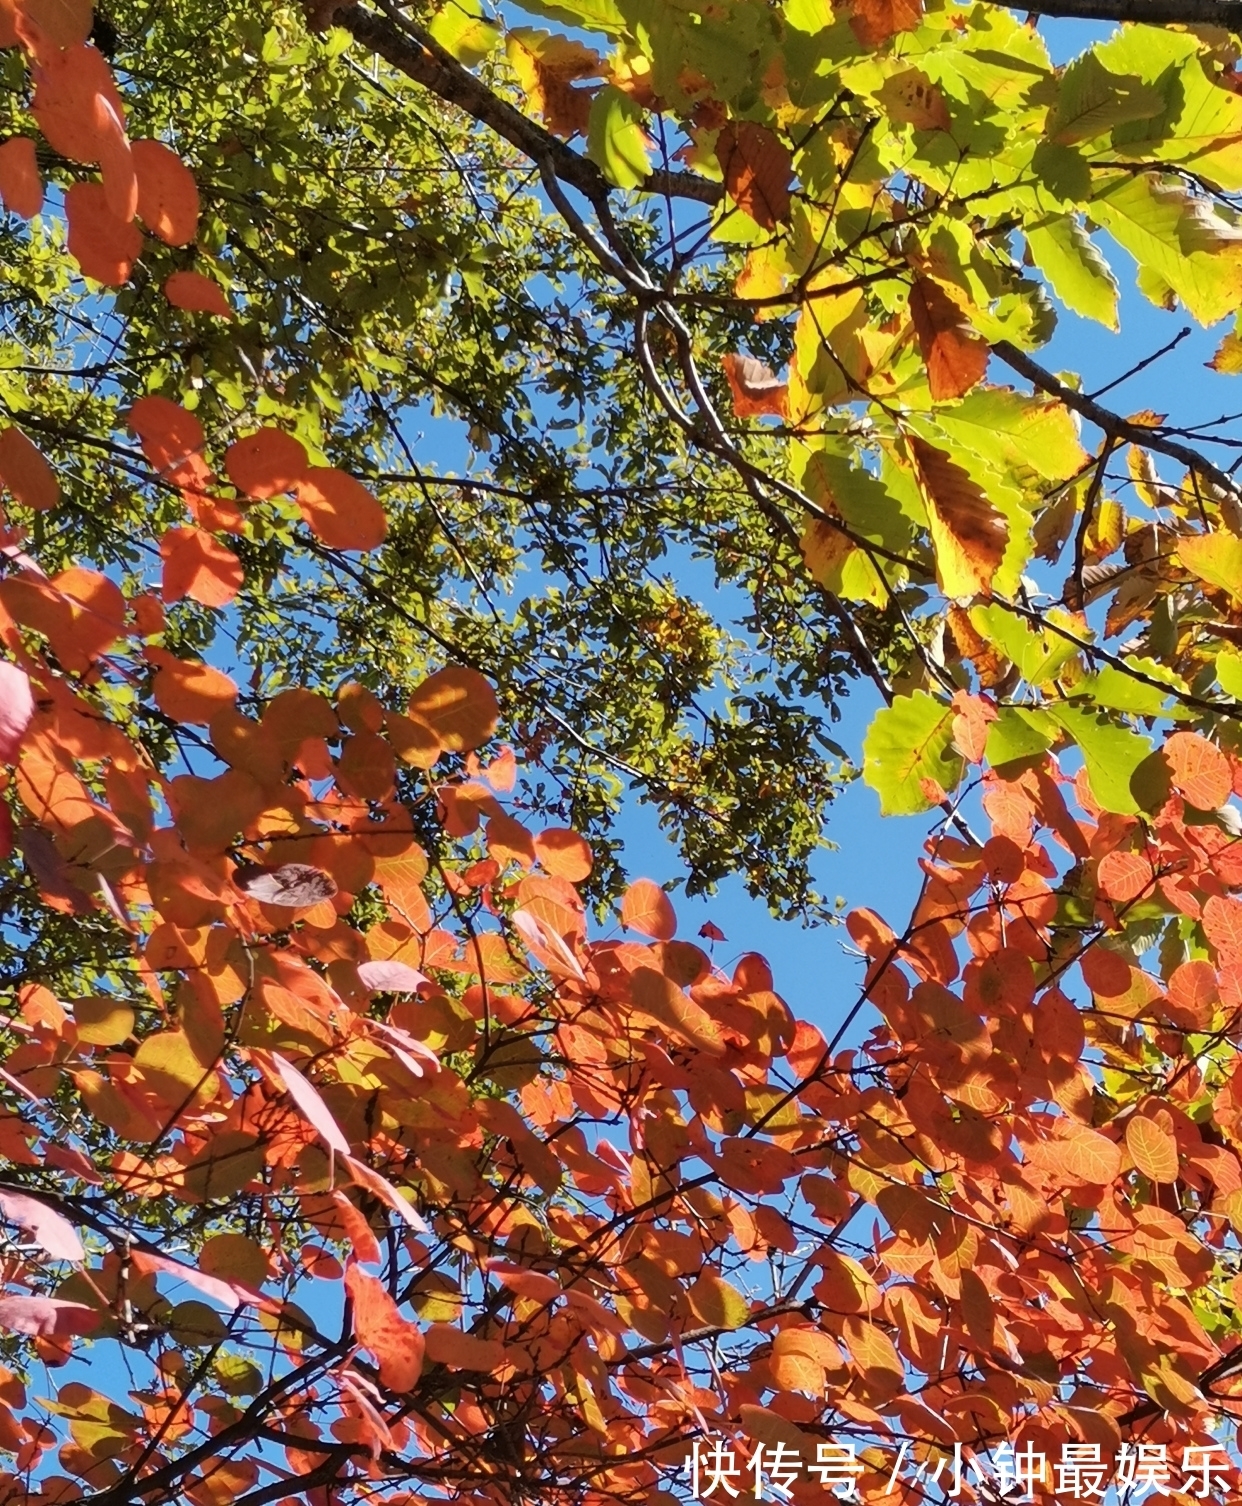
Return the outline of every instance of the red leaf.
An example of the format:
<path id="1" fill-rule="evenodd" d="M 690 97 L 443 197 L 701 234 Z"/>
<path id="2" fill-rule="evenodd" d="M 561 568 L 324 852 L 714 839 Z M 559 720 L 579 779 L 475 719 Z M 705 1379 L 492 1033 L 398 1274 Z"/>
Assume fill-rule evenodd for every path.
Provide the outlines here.
<path id="1" fill-rule="evenodd" d="M 0 145 L 0 195 L 7 209 L 25 219 L 29 219 L 40 212 L 44 201 L 44 187 L 37 163 L 35 145 L 30 138 L 22 136 L 12 138 Z"/>
<path id="2" fill-rule="evenodd" d="M 263 500 L 291 491 L 307 474 L 310 467 L 305 449 L 297 439 L 275 428 L 266 427 L 236 442 L 228 448 L 225 457 L 225 472 L 238 490 L 251 497 Z"/>
<path id="3" fill-rule="evenodd" d="M 424 1339 L 421 1329 L 401 1315 L 393 1298 L 379 1280 L 351 1264 L 345 1273 L 345 1288 L 352 1300 L 355 1333 L 359 1344 L 370 1351 L 377 1361 L 381 1383 L 389 1390 L 400 1393 L 410 1392 L 417 1383 L 422 1371 L 424 1354 Z"/>
<path id="4" fill-rule="evenodd" d="M 138 187 L 137 212 L 147 228 L 169 245 L 182 246 L 191 243 L 196 236 L 199 214 L 199 195 L 193 175 L 177 154 L 164 144 L 154 140 L 139 140 L 131 144 Z"/>
<path id="5" fill-rule="evenodd" d="M 10 1294 L 0 1297 L 0 1327 L 11 1332 L 46 1338 L 87 1334 L 98 1326 L 100 1315 L 96 1310 L 76 1302 L 40 1296 Z"/>
<path id="6" fill-rule="evenodd" d="M 137 227 L 118 218 L 109 207 L 103 186 L 92 181 L 72 184 L 64 196 L 68 226 L 68 249 L 85 275 L 106 286 L 120 287 L 128 280 L 134 263 L 142 251 L 142 236 Z"/>
<path id="7" fill-rule="evenodd" d="M 10 763 L 14 761 L 27 727 L 33 715 L 34 705 L 29 678 L 17 665 L 0 661 L 0 763 Z"/>
<path id="8" fill-rule="evenodd" d="M 724 942 L 728 940 L 724 932 L 713 923 L 708 921 L 701 926 L 698 932 L 699 936 L 712 942 Z"/>
<path id="9" fill-rule="evenodd" d="M 1203 927 L 1208 940 L 1225 962 L 1242 959 L 1242 903 L 1235 899 L 1214 895 L 1208 898 L 1203 911 Z"/>
<path id="10" fill-rule="evenodd" d="M 41 452 L 19 428 L 10 427 L 0 430 L 0 482 L 24 505 L 38 511 L 50 510 L 60 502 L 61 492 L 54 471 Z"/>
<path id="11" fill-rule="evenodd" d="M 789 219 L 791 207 L 790 182 L 793 175 L 791 152 L 769 127 L 748 121 L 730 121 L 719 133 L 715 150 L 729 194 L 743 211 L 765 229 L 772 229 Z"/>
<path id="12" fill-rule="evenodd" d="M 243 566 L 235 554 L 204 530 L 192 526 L 167 529 L 160 542 L 160 553 L 163 560 L 162 598 L 168 604 L 188 597 L 210 607 L 224 607 L 234 600 L 244 580 Z"/>
<path id="13" fill-rule="evenodd" d="M 303 1116 L 329 1148 L 345 1156 L 350 1155 L 350 1144 L 315 1086 L 299 1071 L 276 1052 L 267 1054 L 280 1081 Z"/>
<path id="14" fill-rule="evenodd" d="M 1097 944 L 1090 947 L 1080 958 L 1080 965 L 1084 979 L 1094 995 L 1106 999 L 1119 998 L 1127 993 L 1132 984 L 1132 972 L 1130 964 L 1117 953 Z"/>
<path id="15" fill-rule="evenodd" d="M 722 358 L 722 363 L 732 395 L 734 415 L 740 418 L 767 416 L 787 417 L 788 383 L 780 381 L 766 364 L 748 355 L 729 353 Z"/>
<path id="16" fill-rule="evenodd" d="M 662 889 L 649 879 L 639 879 L 628 888 L 622 900 L 620 916 L 622 924 L 654 939 L 662 941 L 672 940 L 676 929 L 676 920 L 672 904 Z"/>
<path id="17" fill-rule="evenodd" d="M 164 293 L 170 304 L 185 311 L 206 313 L 232 320 L 233 314 L 223 290 L 214 280 L 192 270 L 185 270 L 170 274 L 164 285 Z"/>
<path id="18" fill-rule="evenodd" d="M 74 1226 L 60 1213 L 36 1198 L 21 1193 L 6 1191 L 0 1193 L 0 1210 L 6 1218 L 19 1225 L 53 1259 L 80 1263 L 85 1260 L 85 1252 Z"/>
<path id="19" fill-rule="evenodd" d="M 1226 803 L 1232 791 L 1232 773 L 1228 759 L 1222 751 L 1200 734 L 1179 730 L 1168 737 L 1161 751 L 1170 769 L 1173 784 L 1189 804 L 1199 810 L 1214 810 Z"/>
<path id="20" fill-rule="evenodd" d="M 364 486 L 346 473 L 332 467 L 311 467 L 296 485 L 296 496 L 304 518 L 317 537 L 330 548 L 348 551 L 370 551 L 383 542 L 387 532 L 387 521 L 381 505 Z"/>

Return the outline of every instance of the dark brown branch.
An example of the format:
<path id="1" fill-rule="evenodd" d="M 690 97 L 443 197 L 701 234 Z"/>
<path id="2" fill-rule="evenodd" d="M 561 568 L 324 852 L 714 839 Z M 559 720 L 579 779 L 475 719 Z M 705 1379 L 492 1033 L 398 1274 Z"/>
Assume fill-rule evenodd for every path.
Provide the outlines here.
<path id="1" fill-rule="evenodd" d="M 1034 12 L 1038 15 L 1103 22 L 1132 22 L 1159 25 L 1175 24 L 1220 26 L 1234 31 L 1242 31 L 1242 3 L 1236 0 L 1183 0 L 1044 0 Z"/>
<path id="2" fill-rule="evenodd" d="M 382 57 L 404 75 L 489 128 L 546 171 L 583 194 L 598 209 L 613 190 L 595 164 L 500 97 L 443 48 L 420 26 L 402 16 L 400 23 L 355 3 L 335 5 L 329 0 L 305 0 L 309 23 L 316 30 L 333 23 L 344 28 L 364 47 Z M 657 170 L 643 183 L 643 191 L 714 204 L 722 199 L 722 186 L 694 174 Z"/>

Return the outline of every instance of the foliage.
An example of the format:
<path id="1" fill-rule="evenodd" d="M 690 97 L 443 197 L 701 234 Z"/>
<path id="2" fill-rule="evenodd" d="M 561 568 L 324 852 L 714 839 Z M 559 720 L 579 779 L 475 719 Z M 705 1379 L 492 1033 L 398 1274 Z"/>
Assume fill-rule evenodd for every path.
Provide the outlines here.
<path id="1" fill-rule="evenodd" d="M 0 192 L 9 211 L 11 320 L 30 370 L 6 374 L 0 688 L 8 1053 L 0 1067 L 4 1501 L 59 1502 L 664 1501 L 685 1488 L 679 1468 L 694 1440 L 721 1436 L 761 1471 L 764 1449 L 853 1441 L 867 1500 L 886 1493 L 891 1444 L 1211 1441 L 1236 1418 L 1238 1237 L 1242 1232 L 1242 937 L 1237 560 L 1242 519 L 1232 481 L 1150 411 L 1123 420 L 1029 358 L 1051 322 L 1046 295 L 1010 255 L 1018 227 L 1059 298 L 1111 324 L 1113 282 L 1086 222 L 1135 254 L 1144 291 L 1211 323 L 1236 308 L 1232 44 L 1217 34 L 1132 27 L 1055 71 L 1036 33 L 998 9 L 935 11 L 863 0 L 833 16 L 807 3 L 635 16 L 610 0 L 540 6 L 550 20 L 610 39 L 607 64 L 576 37 L 511 29 L 451 8 L 430 19 L 321 8 L 413 82 L 404 94 L 354 73 L 344 33 L 249 32 L 208 58 L 201 8 L 161 7 L 148 32 L 167 75 L 117 79 L 98 47 L 124 48 L 77 0 L 0 6 L 6 69 L 29 71 L 31 129 L 0 144 Z M 515 428 L 535 359 L 521 338 L 495 367 L 498 307 L 540 326 L 551 310 L 520 285 L 535 259 L 634 326 L 636 369 L 602 336 L 590 402 L 632 394 L 608 442 L 685 435 L 671 489 L 741 556 L 771 528 L 752 632 L 825 613 L 839 654 L 885 698 L 864 743 L 864 774 L 894 813 L 940 808 L 908 922 L 851 913 L 861 989 L 830 1038 L 792 1015 L 758 955 L 718 966 L 650 879 L 626 886 L 609 931 L 591 925 L 595 852 L 520 776 L 501 718 L 536 765 L 554 737 L 524 721 L 529 665 L 600 636 L 616 650 L 595 711 L 605 721 L 647 636 L 698 692 L 731 662 L 716 619 L 681 592 L 616 568 L 596 621 L 566 586 L 502 619 L 444 602 L 446 524 L 399 413 L 436 357 L 505 430 L 498 506 L 547 453 Z M 798 800 L 748 740 L 782 727 L 805 747 L 809 636 L 791 649 L 789 704 L 755 682 L 718 724 L 747 754 L 733 763 L 712 743 L 662 791 L 705 878 L 744 849 L 753 881 L 788 899 L 791 870 L 761 843 Z M 447 251 L 391 260 L 393 183 L 327 173 L 363 138 L 430 151 L 397 117 L 428 90 L 475 122 L 437 110 L 426 139 L 514 185 L 526 153 L 553 209 L 497 191 L 487 231 L 442 193 L 433 207 Z M 747 253 L 681 263 L 647 207 L 612 213 L 626 186 L 708 207 L 712 236 Z M 262 125 L 262 170 L 211 123 L 242 76 Z M 646 525 L 629 479 L 593 500 L 641 555 Z M 739 302 L 764 315 L 772 367 L 721 342 Z M 475 275 L 476 333 L 429 292 L 446 265 Z M 473 567 L 502 580 L 529 541 L 516 530 L 500 554 L 493 515 Z M 545 492 L 548 558 L 587 491 Z M 690 746 L 655 717 L 634 778 Z M 1054 604 L 1023 573 L 1070 550 L 1070 577 Z M 171 108 L 188 68 L 218 69 L 227 86 Z M 320 139 L 342 75 L 359 81 L 351 117 Z M 651 708 L 648 670 L 626 687 L 629 737 Z M 592 756 L 557 773 L 590 816 Z M 1040 395 L 985 381 L 1000 358 Z M 422 676 L 416 628 L 450 661 Z M 1123 510 L 1109 465 L 1122 452 L 1133 497 Z M 165 136 L 218 171 L 196 180 Z M 1187 468 L 1180 487 L 1161 479 L 1155 456 Z M 455 488 L 465 518 L 486 477 Z"/>

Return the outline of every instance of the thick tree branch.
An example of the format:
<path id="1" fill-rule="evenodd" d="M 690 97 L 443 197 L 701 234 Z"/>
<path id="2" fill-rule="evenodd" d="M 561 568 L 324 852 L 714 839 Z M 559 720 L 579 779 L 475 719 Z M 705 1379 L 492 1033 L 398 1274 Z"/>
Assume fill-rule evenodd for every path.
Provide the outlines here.
<path id="1" fill-rule="evenodd" d="M 1242 4 L 1237 0 L 1046 0 L 1038 5 L 1035 13 L 1049 17 L 1079 19 L 1101 22 L 1132 22 L 1163 26 L 1173 24 L 1221 26 L 1234 31 L 1242 30 Z"/>
<path id="2" fill-rule="evenodd" d="M 405 17 L 398 22 L 355 3 L 335 5 L 329 0 L 306 0 L 307 19 L 314 30 L 333 23 L 344 28 L 363 46 L 382 57 L 403 74 L 497 133 L 542 169 L 581 193 L 599 209 L 613 189 L 595 164 L 500 97 L 434 41 L 424 29 Z M 714 205 L 723 195 L 722 185 L 692 174 L 661 171 L 652 172 L 642 190 Z"/>

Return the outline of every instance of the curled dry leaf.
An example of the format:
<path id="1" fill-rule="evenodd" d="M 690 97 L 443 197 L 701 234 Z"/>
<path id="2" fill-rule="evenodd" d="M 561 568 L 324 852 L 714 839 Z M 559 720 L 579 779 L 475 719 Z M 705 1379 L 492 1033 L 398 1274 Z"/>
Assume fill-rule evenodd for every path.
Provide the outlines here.
<path id="1" fill-rule="evenodd" d="M 732 396 L 734 415 L 740 418 L 771 416 L 786 418 L 788 414 L 788 383 L 778 379 L 768 366 L 754 357 L 742 354 L 729 353 L 722 358 L 722 363 Z"/>
<path id="2" fill-rule="evenodd" d="M 322 870 L 306 864 L 289 863 L 278 866 L 243 865 L 234 870 L 233 883 L 251 898 L 261 903 L 296 909 L 308 908 L 333 897 L 338 892 L 336 883 L 330 875 Z"/>

